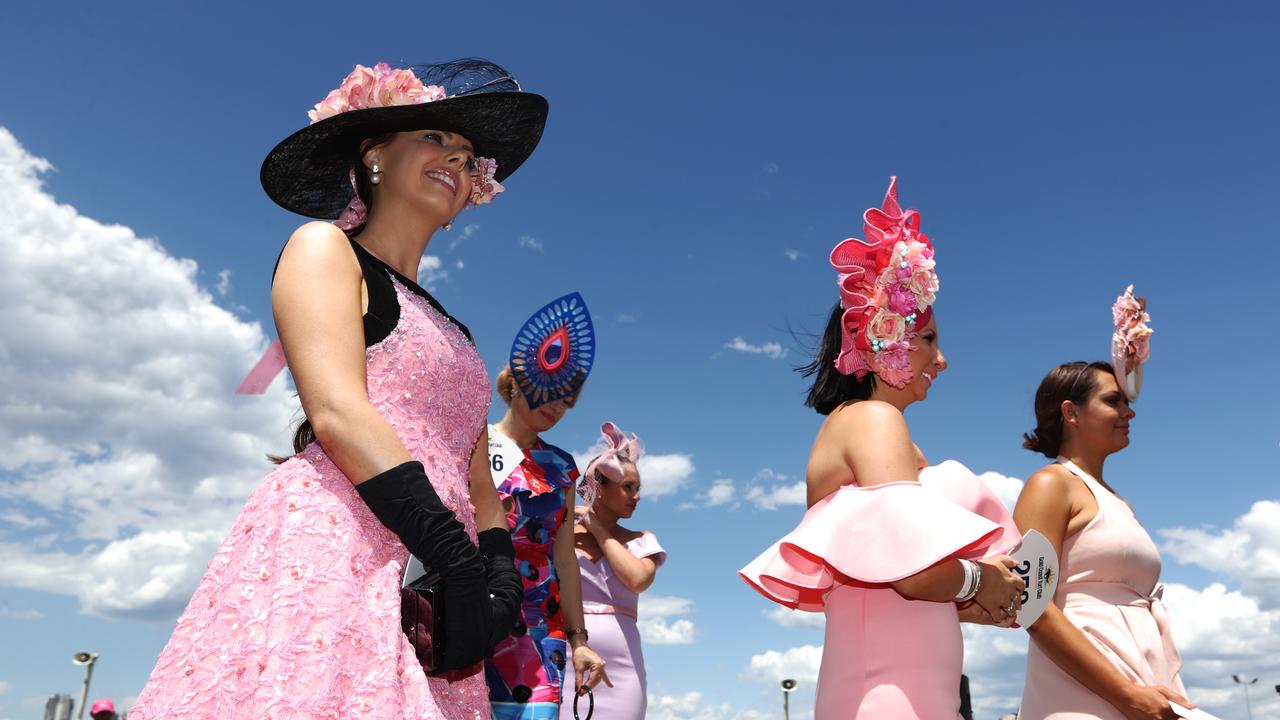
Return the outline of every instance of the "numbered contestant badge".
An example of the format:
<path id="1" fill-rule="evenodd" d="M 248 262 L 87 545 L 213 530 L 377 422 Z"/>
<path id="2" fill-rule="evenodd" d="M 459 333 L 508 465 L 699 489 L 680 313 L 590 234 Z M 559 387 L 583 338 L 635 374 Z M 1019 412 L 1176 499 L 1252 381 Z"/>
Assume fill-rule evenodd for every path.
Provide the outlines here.
<path id="1" fill-rule="evenodd" d="M 1023 593 L 1021 607 L 1016 619 L 1018 626 L 1028 628 L 1038 619 L 1052 601 L 1059 578 L 1059 563 L 1057 555 L 1049 541 L 1038 531 L 1032 530 L 1025 534 L 1019 547 L 1010 554 L 1016 564 L 1012 570 L 1026 582 L 1026 589 Z"/>
<path id="2" fill-rule="evenodd" d="M 488 425 L 488 444 L 489 466 L 495 487 L 500 486 L 514 471 L 524 459 L 524 454 L 515 441 L 499 431 L 494 425 Z"/>

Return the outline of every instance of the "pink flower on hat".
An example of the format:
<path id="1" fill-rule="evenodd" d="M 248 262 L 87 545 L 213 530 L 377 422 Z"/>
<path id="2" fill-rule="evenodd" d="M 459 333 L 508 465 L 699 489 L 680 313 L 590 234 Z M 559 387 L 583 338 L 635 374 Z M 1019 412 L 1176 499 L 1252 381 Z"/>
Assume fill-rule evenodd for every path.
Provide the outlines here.
<path id="1" fill-rule="evenodd" d="M 1149 359 L 1150 351 L 1150 338 L 1154 331 L 1146 324 L 1152 319 L 1145 309 L 1145 299 L 1134 297 L 1133 286 L 1129 285 L 1124 292 L 1116 300 L 1112 307 L 1114 330 L 1112 342 L 1114 356 L 1123 358 L 1124 368 L 1117 368 L 1117 372 L 1128 372 Z"/>
<path id="2" fill-rule="evenodd" d="M 360 64 L 346 77 L 338 88 L 332 91 L 307 114 L 313 124 L 346 111 L 432 102 L 446 97 L 445 88 L 437 85 L 425 86 L 411 70 L 392 68 L 387 63 L 378 63 L 372 69 Z"/>

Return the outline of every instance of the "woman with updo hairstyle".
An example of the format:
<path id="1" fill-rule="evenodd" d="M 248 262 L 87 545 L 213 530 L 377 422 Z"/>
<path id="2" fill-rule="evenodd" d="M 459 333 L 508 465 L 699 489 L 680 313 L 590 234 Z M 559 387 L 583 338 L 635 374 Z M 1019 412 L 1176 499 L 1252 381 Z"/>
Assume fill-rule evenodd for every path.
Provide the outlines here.
<path id="1" fill-rule="evenodd" d="M 637 464 L 644 452 L 638 436 L 625 434 L 615 423 L 607 422 L 601 426 L 604 448 L 587 466 L 577 492 L 585 504 L 575 508 L 577 520 L 575 528 L 576 551 L 582 585 L 583 610 L 593 646 L 607 662 L 613 688 L 594 697 L 595 715 L 613 720 L 644 720 L 647 708 L 647 678 L 637 622 L 639 595 L 650 586 L 667 555 L 652 532 L 627 529 L 618 522 L 632 517 L 641 498 L 641 477 Z M 560 720 L 575 720 L 573 708 L 567 703 L 561 707 Z"/>
<path id="2" fill-rule="evenodd" d="M 1120 366 L 1101 361 L 1065 363 L 1051 370 L 1040 383 L 1034 402 L 1036 427 L 1024 436 L 1023 447 L 1055 461 L 1032 474 L 1023 486 L 1014 515 L 1020 531 L 1040 531 L 1059 554 L 1059 579 L 1053 602 L 1028 630 L 1030 637 L 1024 694 L 1019 717 L 1024 720 L 1140 720 L 1177 718 L 1170 701 L 1189 706 L 1179 674 L 1180 662 L 1158 585 L 1161 563 L 1158 550 L 1128 504 L 1103 477 L 1105 460 L 1128 446 L 1142 360 L 1147 356 L 1145 342 L 1138 342 L 1131 353 L 1121 347 L 1115 358 Z M 1124 337 L 1149 337 L 1144 309 L 1130 309 L 1138 315 L 1122 323 L 1121 301 L 1117 303 L 1117 336 L 1120 347 L 1129 344 Z"/>
<path id="3" fill-rule="evenodd" d="M 519 582 L 499 499 L 488 475 L 486 425 L 490 394 L 487 372 L 466 327 L 413 279 L 430 240 L 469 207 L 488 204 L 504 189 L 501 183 L 529 157 L 543 132 L 548 102 L 523 90 L 508 72 L 487 60 L 469 59 L 419 67 L 358 66 L 308 113 L 311 122 L 276 145 L 263 162 L 260 178 L 268 197 L 289 211 L 330 222 L 307 222 L 296 229 L 281 251 L 270 292 L 279 337 L 239 390 L 260 393 L 288 362 L 305 418 L 295 437 L 295 454 L 280 462 L 253 493 L 217 551 L 129 716 L 141 720 L 196 717 L 224 720 L 274 718 L 363 718 L 367 720 L 472 720 L 489 717 L 482 661 L 506 634 L 519 607 Z M 427 602 L 415 589 L 403 589 L 412 554 L 435 574 L 433 609 L 443 626 L 426 642 L 404 625 L 403 603 Z"/>
<path id="4" fill-rule="evenodd" d="M 899 207 L 894 178 L 881 206 L 864 212 L 864 239 L 845 239 L 832 250 L 829 261 L 838 274 L 839 296 L 814 361 L 803 370 L 815 379 L 805 402 L 825 417 L 807 461 L 808 509 L 798 526 L 740 571 L 741 578 L 768 599 L 793 609 L 826 614 L 826 634 L 818 681 L 815 720 L 958 719 L 963 647 L 960 620 L 1010 627 L 1015 622 L 1025 583 L 1009 570 L 1014 561 L 1006 555 L 1021 539 L 1000 499 L 962 465 L 951 460 L 931 467 L 913 441 L 904 414 L 908 407 L 924 400 L 947 362 L 940 350 L 938 324 L 932 309 L 938 288 L 933 245 L 920 229 L 920 213 Z"/>
<path id="5" fill-rule="evenodd" d="M 582 596 L 571 518 L 575 485 L 580 475 L 572 454 L 542 439 L 577 401 L 594 360 L 595 340 L 590 316 L 581 295 L 573 293 L 554 300 L 533 314 L 515 335 L 508 363 L 494 382 L 498 394 L 508 407 L 501 420 L 490 427 L 490 435 L 501 443 L 514 443 L 520 457 L 514 462 L 491 468 L 515 552 L 515 567 L 522 580 L 523 593 L 519 612 L 507 638 L 497 645 L 485 668 L 493 720 L 557 720 L 565 688 L 565 670 L 572 649 L 573 693 L 583 693 L 601 682 L 609 683 L 605 661 L 591 647 L 583 615 Z"/>

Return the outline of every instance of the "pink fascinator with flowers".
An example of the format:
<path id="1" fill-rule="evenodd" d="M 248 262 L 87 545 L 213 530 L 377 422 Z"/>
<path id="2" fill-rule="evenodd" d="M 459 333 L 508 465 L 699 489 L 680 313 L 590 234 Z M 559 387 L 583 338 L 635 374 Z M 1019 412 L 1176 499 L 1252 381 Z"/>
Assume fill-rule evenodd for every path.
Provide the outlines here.
<path id="1" fill-rule="evenodd" d="M 865 239 L 851 238 L 841 241 L 830 253 L 830 263 L 837 272 L 842 313 L 842 348 L 834 364 L 838 372 L 862 379 L 869 371 L 893 387 L 903 388 L 910 382 L 909 352 L 918 329 L 929 323 L 939 287 L 933 245 L 920 228 L 920 214 L 913 210 L 903 210 L 899 204 L 895 176 L 891 180 L 881 207 L 867 209 L 863 214 Z"/>
<path id="2" fill-rule="evenodd" d="M 624 465 L 637 463 L 644 453 L 643 445 L 635 434 L 625 434 L 614 422 L 606 422 L 600 427 L 606 448 L 587 465 L 577 492 L 588 505 L 593 502 L 598 492 L 601 477 L 613 482 L 621 482 L 625 471 Z"/>
<path id="3" fill-rule="evenodd" d="M 1151 319 L 1146 310 L 1146 299 L 1134 296 L 1132 283 L 1116 300 L 1112 308 L 1114 329 L 1112 339 L 1112 361 L 1117 383 L 1130 402 L 1137 400 L 1141 388 L 1143 376 L 1143 365 L 1150 357 L 1150 338 L 1154 331 L 1147 325 Z"/>

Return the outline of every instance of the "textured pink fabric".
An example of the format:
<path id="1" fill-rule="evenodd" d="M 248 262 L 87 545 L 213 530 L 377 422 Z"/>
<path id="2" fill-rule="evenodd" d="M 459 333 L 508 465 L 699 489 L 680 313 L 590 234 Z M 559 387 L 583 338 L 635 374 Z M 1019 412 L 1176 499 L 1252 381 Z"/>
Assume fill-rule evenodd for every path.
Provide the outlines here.
<path id="1" fill-rule="evenodd" d="M 607 663 L 607 671 L 613 687 L 600 686 L 595 691 L 595 717 L 611 720 L 644 720 L 647 706 L 647 678 L 637 622 L 638 594 L 627 588 L 617 576 L 606 556 L 594 562 L 578 552 L 585 621 L 590 637 L 590 645 Z M 626 548 L 637 558 L 651 557 L 659 566 L 666 560 L 666 553 L 652 533 L 646 533 L 626 543 Z M 573 720 L 572 698 L 566 698 L 560 709 L 560 720 Z M 587 606 L 597 610 L 615 608 L 623 612 L 586 612 Z"/>
<path id="2" fill-rule="evenodd" d="M 1185 696 L 1185 691 L 1179 675 L 1182 660 L 1173 644 L 1168 616 L 1161 599 L 1163 588 L 1157 588 L 1162 565 L 1157 548 L 1128 505 L 1073 464 L 1062 463 L 1085 483 L 1096 499 L 1098 514 L 1078 533 L 1064 540 L 1059 584 L 1053 601 L 1064 613 L 1126 678 L 1144 685 L 1164 685 Z M 1029 646 L 1021 719 L 1026 720 L 1123 720 L 1123 714 L 1057 666 L 1033 641 Z"/>
<path id="3" fill-rule="evenodd" d="M 424 674 L 400 625 L 400 588 L 407 549 L 370 513 L 351 483 L 315 443 L 271 472 L 252 496 L 217 552 L 129 716 L 134 720 L 197 718 L 217 719 L 362 718 L 368 720 L 473 720 L 489 717 L 486 686 L 480 674 L 452 684 Z M 368 396 L 416 460 L 421 461 L 436 491 L 474 536 L 474 511 L 469 501 L 468 461 L 486 416 L 490 390 L 485 368 L 474 348 L 454 324 L 393 279 L 401 308 L 400 324 L 385 340 L 366 349 Z"/>
<path id="4" fill-rule="evenodd" d="M 959 717 L 959 685 L 963 659 L 963 644 L 955 603 L 914 600 L 900 594 L 888 583 L 912 575 L 950 556 L 982 557 L 1008 552 L 1020 538 L 1006 508 L 975 475 L 958 462 L 950 461 L 920 471 L 920 482 L 902 482 L 863 488 L 849 484 L 811 507 L 798 527 L 740 572 L 742 578 L 767 597 L 789 607 L 826 613 L 826 633 L 814 720 L 857 718 L 880 720 L 954 720 Z"/>

